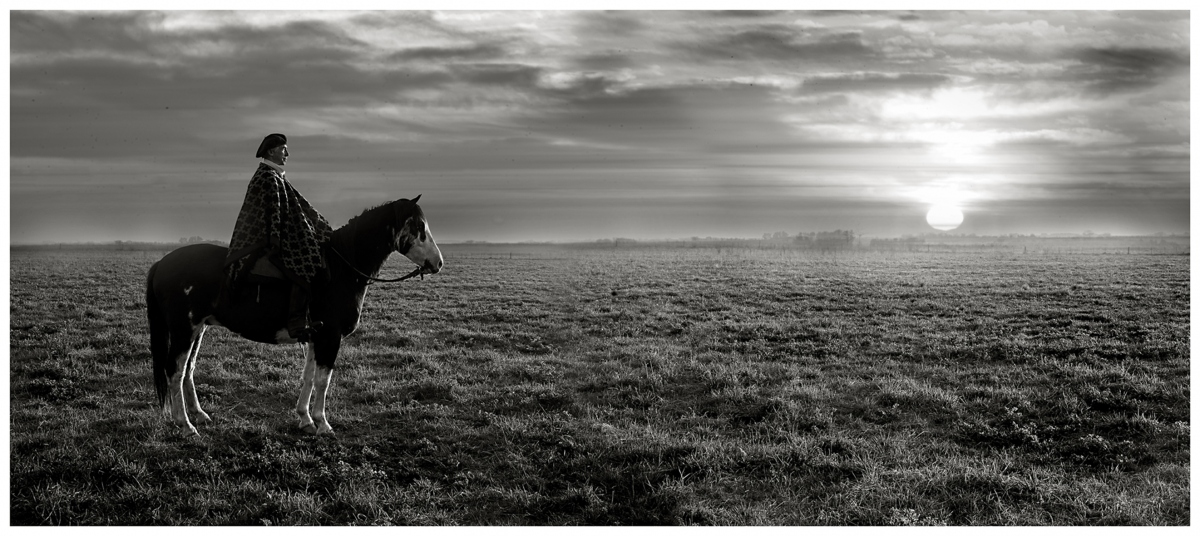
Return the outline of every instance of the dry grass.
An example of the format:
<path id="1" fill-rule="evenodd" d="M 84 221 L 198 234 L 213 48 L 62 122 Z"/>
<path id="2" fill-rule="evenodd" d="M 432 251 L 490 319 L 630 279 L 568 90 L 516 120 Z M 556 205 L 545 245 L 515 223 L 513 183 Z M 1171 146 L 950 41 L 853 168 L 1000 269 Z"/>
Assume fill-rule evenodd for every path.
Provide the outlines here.
<path id="1" fill-rule="evenodd" d="M 154 408 L 141 284 L 154 253 L 12 252 L 12 520 L 14 524 L 488 524 L 1181 525 L 1189 523 L 1189 319 L 1188 256 L 823 255 L 737 250 L 574 251 L 531 247 L 512 257 L 487 248 L 448 246 L 447 271 L 424 281 L 372 288 L 360 330 L 343 347 L 332 389 L 331 419 L 338 436 L 317 438 L 296 432 L 291 411 L 301 365 L 298 349 L 255 345 L 218 330 L 206 339 L 197 375 L 201 401 L 215 419 L 198 440 L 180 438 Z"/>

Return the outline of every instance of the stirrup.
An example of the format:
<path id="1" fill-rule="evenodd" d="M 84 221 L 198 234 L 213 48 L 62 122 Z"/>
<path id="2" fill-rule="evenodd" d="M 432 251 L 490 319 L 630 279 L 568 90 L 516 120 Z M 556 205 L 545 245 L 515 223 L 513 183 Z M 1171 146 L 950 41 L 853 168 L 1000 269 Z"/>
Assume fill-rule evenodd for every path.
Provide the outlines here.
<path id="1" fill-rule="evenodd" d="M 308 343 L 315 334 L 324 326 L 323 322 L 317 321 L 303 327 L 296 332 L 294 332 L 290 327 L 288 330 L 289 336 L 291 337 L 300 343 Z"/>

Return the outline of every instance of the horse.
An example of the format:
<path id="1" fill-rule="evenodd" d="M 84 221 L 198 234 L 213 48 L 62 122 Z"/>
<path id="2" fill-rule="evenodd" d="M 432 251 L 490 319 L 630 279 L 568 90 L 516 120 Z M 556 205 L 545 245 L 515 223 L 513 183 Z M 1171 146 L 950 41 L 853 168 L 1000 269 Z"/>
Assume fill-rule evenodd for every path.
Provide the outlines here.
<path id="1" fill-rule="evenodd" d="M 443 259 L 416 197 L 412 200 L 400 199 L 366 210 L 332 233 L 323 248 L 328 278 L 318 277 L 311 283 L 309 309 L 313 326 L 320 326 L 305 344 L 291 338 L 286 330 L 290 283 L 284 279 L 247 276 L 237 290 L 226 289 L 224 265 L 229 248 L 208 244 L 195 244 L 177 248 L 152 265 L 147 274 L 146 297 L 154 382 L 162 414 L 188 435 L 199 435 L 187 414 L 191 412 L 197 423 L 211 423 L 211 417 L 200 408 L 193 377 L 201 341 L 208 326 L 221 326 L 249 340 L 270 344 L 303 344 L 305 360 L 296 409 L 300 431 L 320 435 L 333 433 L 325 412 L 325 401 L 334 365 L 343 338 L 356 331 L 367 286 L 376 281 L 395 281 L 437 273 L 443 268 Z M 404 278 L 389 280 L 375 278 L 392 252 L 398 252 L 418 266 Z"/>

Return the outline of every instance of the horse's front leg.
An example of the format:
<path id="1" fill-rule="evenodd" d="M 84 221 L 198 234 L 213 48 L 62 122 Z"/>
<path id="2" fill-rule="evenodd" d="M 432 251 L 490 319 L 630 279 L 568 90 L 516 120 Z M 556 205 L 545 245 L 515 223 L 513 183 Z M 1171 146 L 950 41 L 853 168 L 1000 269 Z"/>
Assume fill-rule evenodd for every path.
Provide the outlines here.
<path id="1" fill-rule="evenodd" d="M 332 373 L 332 368 L 317 365 L 315 392 L 316 398 L 313 409 L 313 418 L 317 426 L 316 431 L 316 435 L 329 434 L 333 434 L 333 431 L 327 419 L 325 408 L 327 395 Z"/>
<path id="2" fill-rule="evenodd" d="M 317 368 L 313 343 L 305 344 L 305 362 L 301 379 L 299 396 L 296 407 L 296 412 L 299 418 L 299 428 L 306 433 L 313 433 L 317 432 L 313 419 L 309 412 L 310 400 L 314 385 L 314 379 Z"/>
<path id="3" fill-rule="evenodd" d="M 312 417 L 316 425 L 315 433 L 319 435 L 332 434 L 333 430 L 328 421 L 326 411 L 326 401 L 334 364 L 340 346 L 341 338 L 335 335 L 330 337 L 315 340 L 313 344 L 315 361 L 315 398 Z"/>

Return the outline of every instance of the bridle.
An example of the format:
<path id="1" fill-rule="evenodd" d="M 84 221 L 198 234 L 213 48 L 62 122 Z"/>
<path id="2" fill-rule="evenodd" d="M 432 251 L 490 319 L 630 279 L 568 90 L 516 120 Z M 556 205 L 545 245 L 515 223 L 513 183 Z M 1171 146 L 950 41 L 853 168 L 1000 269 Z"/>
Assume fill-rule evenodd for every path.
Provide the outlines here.
<path id="1" fill-rule="evenodd" d="M 357 268 L 334 247 L 330 244 L 329 249 L 339 258 L 356 274 L 367 281 L 367 285 L 377 282 L 382 283 L 390 283 L 403 281 L 414 277 L 420 275 L 423 281 L 424 267 L 418 267 L 413 271 L 406 275 L 398 278 L 388 279 L 377 278 L 364 273 Z"/>
<path id="2" fill-rule="evenodd" d="M 365 280 L 367 285 L 377 282 L 382 283 L 389 283 L 400 282 L 420 275 L 422 280 L 425 272 L 425 268 L 420 266 L 404 276 L 398 278 L 388 279 L 383 279 L 371 276 L 364 273 L 360 270 L 330 243 L 327 247 L 339 258 L 358 276 Z M 420 199 L 420 194 L 411 201 L 415 208 L 416 201 Z M 355 246 L 351 243 L 351 249 Z"/>

